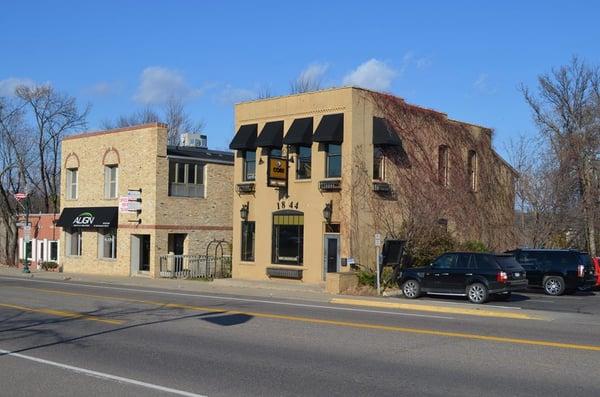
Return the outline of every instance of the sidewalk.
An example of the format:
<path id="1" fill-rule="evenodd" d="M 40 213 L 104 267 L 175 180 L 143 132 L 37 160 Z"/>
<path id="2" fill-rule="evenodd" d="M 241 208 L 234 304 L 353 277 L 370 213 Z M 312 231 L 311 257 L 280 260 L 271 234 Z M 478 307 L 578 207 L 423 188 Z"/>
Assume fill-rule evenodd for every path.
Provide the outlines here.
<path id="1" fill-rule="evenodd" d="M 517 308 L 495 308 L 491 306 L 470 304 L 423 301 L 414 300 L 409 302 L 396 296 L 382 297 L 342 295 L 333 295 L 326 292 L 323 285 L 302 285 L 284 280 L 256 281 L 225 279 L 217 279 L 213 281 L 200 281 L 173 279 L 155 279 L 141 276 L 129 277 L 95 275 L 68 273 L 49 272 L 33 270 L 31 274 L 24 274 L 21 269 L 0 266 L 0 276 L 5 276 L 29 278 L 67 283 L 71 281 L 94 284 L 152 289 L 160 289 L 183 293 L 187 292 L 200 294 L 205 293 L 234 295 L 257 298 L 293 299 L 345 306 L 361 307 L 375 309 L 419 311 L 436 313 L 459 314 L 471 316 L 536 320 L 543 318 L 534 312 L 521 310 Z"/>

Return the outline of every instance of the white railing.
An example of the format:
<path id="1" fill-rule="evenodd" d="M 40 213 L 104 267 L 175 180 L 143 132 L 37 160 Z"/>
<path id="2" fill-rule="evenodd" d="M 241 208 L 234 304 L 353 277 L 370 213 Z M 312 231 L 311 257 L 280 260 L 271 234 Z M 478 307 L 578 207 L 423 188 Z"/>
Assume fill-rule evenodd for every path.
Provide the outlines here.
<path id="1" fill-rule="evenodd" d="M 231 256 L 225 256 L 187 255 L 164 255 L 160 257 L 160 276 L 168 278 L 205 278 L 209 279 L 218 278 L 227 278 L 231 277 Z"/>

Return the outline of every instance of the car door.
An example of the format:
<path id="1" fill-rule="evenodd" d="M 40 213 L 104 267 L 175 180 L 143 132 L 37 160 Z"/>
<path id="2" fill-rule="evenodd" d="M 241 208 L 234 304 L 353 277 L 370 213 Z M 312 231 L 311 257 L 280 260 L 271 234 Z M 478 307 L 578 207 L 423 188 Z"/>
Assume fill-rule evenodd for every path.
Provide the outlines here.
<path id="1" fill-rule="evenodd" d="M 457 254 L 445 254 L 435 260 L 432 266 L 432 279 L 433 283 L 432 290 L 434 292 L 452 292 L 451 269 L 455 266 L 457 259 Z"/>
<path id="2" fill-rule="evenodd" d="M 449 292 L 456 293 L 464 293 L 466 289 L 467 276 L 472 272 L 469 268 L 469 262 L 472 255 L 467 253 L 461 253 L 459 254 L 455 254 L 456 260 L 451 263 L 451 267 L 447 276 L 440 276 L 440 282 L 445 285 Z"/>
<path id="3" fill-rule="evenodd" d="M 525 270 L 528 281 L 530 285 L 534 285 L 541 286 L 542 284 L 543 273 L 542 266 L 542 257 L 543 253 L 530 252 L 526 251 L 521 251 L 516 254 L 517 260 Z"/>

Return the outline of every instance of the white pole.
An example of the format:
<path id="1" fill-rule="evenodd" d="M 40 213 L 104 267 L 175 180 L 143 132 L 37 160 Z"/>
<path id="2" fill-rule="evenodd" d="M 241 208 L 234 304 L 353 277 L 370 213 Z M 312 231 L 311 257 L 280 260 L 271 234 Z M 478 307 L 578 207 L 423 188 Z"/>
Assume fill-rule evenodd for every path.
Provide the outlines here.
<path id="1" fill-rule="evenodd" d="M 376 257 L 376 266 L 377 290 L 377 294 L 379 295 L 381 294 L 380 275 L 380 256 L 379 251 L 380 249 L 378 245 L 376 248 L 377 259 Z"/>

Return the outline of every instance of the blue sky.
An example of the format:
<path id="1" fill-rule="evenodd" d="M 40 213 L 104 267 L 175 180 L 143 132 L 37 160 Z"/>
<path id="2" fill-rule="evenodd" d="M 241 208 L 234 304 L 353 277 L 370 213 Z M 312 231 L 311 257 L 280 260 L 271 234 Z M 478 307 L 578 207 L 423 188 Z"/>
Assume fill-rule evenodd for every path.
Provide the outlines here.
<path id="1" fill-rule="evenodd" d="M 195 118 L 205 120 L 210 147 L 226 148 L 233 133 L 233 102 L 250 98 L 266 87 L 275 95 L 288 94 L 291 81 L 303 73 L 320 76 L 324 86 L 339 86 L 352 83 L 391 92 L 413 103 L 445 112 L 452 118 L 489 126 L 496 130 L 495 146 L 502 154 L 508 139 L 535 132 L 529 111 L 518 88 L 520 84 L 535 85 L 537 75 L 568 62 L 574 53 L 591 63 L 600 64 L 600 4 L 590 1 L 505 1 L 499 2 L 469 1 L 410 2 L 346 1 L 238 1 L 87 1 L 22 1 L 3 2 L 0 8 L 0 94 L 6 93 L 16 82 L 50 82 L 59 89 L 77 97 L 81 103 L 91 103 L 90 129 L 97 129 L 101 121 L 134 111 L 146 105 L 160 106 L 160 100 L 171 94 L 185 96 L 189 113 Z"/>

